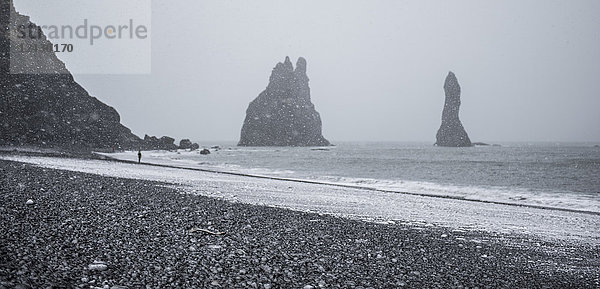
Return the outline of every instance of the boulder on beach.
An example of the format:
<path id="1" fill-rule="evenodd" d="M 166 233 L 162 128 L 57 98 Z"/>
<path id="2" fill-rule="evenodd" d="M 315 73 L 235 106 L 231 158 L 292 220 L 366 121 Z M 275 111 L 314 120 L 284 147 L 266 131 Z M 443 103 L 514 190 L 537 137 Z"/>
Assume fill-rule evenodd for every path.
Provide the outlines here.
<path id="1" fill-rule="evenodd" d="M 182 149 L 187 149 L 191 148 L 192 144 L 192 142 L 188 139 L 184 139 L 180 140 L 179 144 L 179 148 Z"/>
<path id="2" fill-rule="evenodd" d="M 283 63 L 278 63 L 272 71 L 267 88 L 262 92 L 249 105 L 246 111 L 246 117 L 241 132 L 239 146 L 327 146 L 331 144 L 322 135 L 322 125 L 320 116 L 311 100 L 309 84 L 309 79 L 306 73 L 306 60 L 301 57 L 297 61 L 295 70 L 288 56 Z"/>
<path id="3" fill-rule="evenodd" d="M 184 149 L 197 150 L 199 147 L 200 146 L 196 143 L 192 143 L 189 139 L 182 139 L 179 144 L 179 149 Z"/>
<path id="4" fill-rule="evenodd" d="M 460 97 L 461 89 L 457 79 L 454 73 L 450 71 L 446 78 L 444 86 L 445 96 L 445 103 L 442 115 L 442 123 L 437 133 L 436 137 L 437 141 L 434 145 L 448 147 L 470 147 L 472 144 L 459 118 L 459 110 L 461 102 Z"/>
<path id="5" fill-rule="evenodd" d="M 205 148 L 201 150 L 200 152 L 201 153 L 199 154 L 206 155 L 210 154 L 210 150 L 209 150 Z"/>
<path id="6" fill-rule="evenodd" d="M 164 136 L 160 138 L 158 138 L 155 136 L 151 136 L 145 135 L 145 136 L 141 145 L 141 149 L 144 150 L 176 150 L 178 147 L 174 143 L 175 139 L 167 136 Z"/>

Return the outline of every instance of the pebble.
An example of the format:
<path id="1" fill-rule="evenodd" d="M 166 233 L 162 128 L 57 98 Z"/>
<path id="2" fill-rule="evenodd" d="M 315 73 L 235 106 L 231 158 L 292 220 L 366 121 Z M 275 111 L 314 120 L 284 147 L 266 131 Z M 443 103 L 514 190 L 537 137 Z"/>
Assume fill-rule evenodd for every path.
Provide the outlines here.
<path id="1" fill-rule="evenodd" d="M 88 265 L 88 269 L 92 271 L 104 271 L 108 269 L 108 266 L 104 263 L 100 261 L 94 261 L 93 263 Z"/>
<path id="2" fill-rule="evenodd" d="M 305 289 L 314 289 L 314 286 L 310 285 L 306 285 L 302 288 Z"/>
<path id="3" fill-rule="evenodd" d="M 28 205 L 33 205 L 34 203 L 35 202 L 31 199 L 28 199 L 25 204 Z"/>

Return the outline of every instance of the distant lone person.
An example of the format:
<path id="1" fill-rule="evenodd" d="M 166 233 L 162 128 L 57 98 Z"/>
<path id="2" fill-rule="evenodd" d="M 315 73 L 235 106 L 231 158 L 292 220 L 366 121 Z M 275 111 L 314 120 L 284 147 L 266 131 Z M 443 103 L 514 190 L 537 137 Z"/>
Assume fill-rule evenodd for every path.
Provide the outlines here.
<path id="1" fill-rule="evenodd" d="M 141 149 L 139 150 L 137 156 L 138 154 L 138 163 L 141 163 L 142 154 Z"/>

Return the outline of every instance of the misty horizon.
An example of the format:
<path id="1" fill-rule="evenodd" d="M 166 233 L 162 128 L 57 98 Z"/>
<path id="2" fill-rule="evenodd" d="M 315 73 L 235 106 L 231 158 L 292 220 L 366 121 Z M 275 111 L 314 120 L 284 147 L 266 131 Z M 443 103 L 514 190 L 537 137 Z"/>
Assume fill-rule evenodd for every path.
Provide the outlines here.
<path id="1" fill-rule="evenodd" d="M 120 113 L 122 123 L 139 136 L 152 135 L 210 141 L 238 141 L 247 106 L 267 85 L 272 68 L 287 56 L 295 60 L 305 56 L 313 104 L 322 117 L 323 136 L 333 142 L 361 141 L 435 142 L 435 134 L 440 125 L 444 99 L 444 79 L 449 70 L 455 73 L 462 88 L 460 118 L 473 142 L 600 142 L 599 90 L 600 53 L 600 20 L 594 14 L 600 7 L 600 2 L 580 1 L 572 3 L 548 1 L 483 3 L 464 1 L 450 3 L 440 2 L 329 2 L 281 3 L 275 1 L 237 2 L 164 3 L 154 1 L 152 9 L 152 73 L 147 75 L 74 75 L 75 79 L 93 96 L 113 107 Z M 24 1 L 14 1 L 18 11 L 31 17 L 33 22 L 50 23 L 52 11 Z"/>

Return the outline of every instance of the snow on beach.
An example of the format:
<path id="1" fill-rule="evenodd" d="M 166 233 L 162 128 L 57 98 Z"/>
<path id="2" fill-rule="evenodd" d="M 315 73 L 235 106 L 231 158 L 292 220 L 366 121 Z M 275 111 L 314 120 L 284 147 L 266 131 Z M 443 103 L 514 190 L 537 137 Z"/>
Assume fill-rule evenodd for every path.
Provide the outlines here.
<path id="1" fill-rule="evenodd" d="M 184 192 L 216 197 L 245 203 L 288 208 L 294 210 L 315 212 L 382 222 L 404 222 L 416 225 L 428 226 L 435 225 L 451 227 L 457 230 L 480 230 L 503 233 L 521 233 L 548 240 L 589 243 L 595 245 L 600 243 L 600 215 L 591 214 L 466 201 L 355 189 L 324 185 L 239 176 L 200 171 L 112 161 L 47 157 L 3 155 L 0 159 L 23 162 L 43 167 L 83 172 L 106 176 L 159 181 L 171 184 Z"/>
<path id="2" fill-rule="evenodd" d="M 284 164 L 269 164 L 273 166 L 279 166 L 281 168 L 265 167 L 265 161 L 258 164 L 250 164 L 238 156 L 251 154 L 253 158 L 277 158 L 287 157 L 298 162 L 311 161 L 310 157 L 303 159 L 295 155 L 297 153 L 306 154 L 306 151 L 297 151 L 274 153 L 278 150 L 258 148 L 247 149 L 243 148 L 215 151 L 209 156 L 201 156 L 198 151 L 179 150 L 175 151 L 157 150 L 144 152 L 143 162 L 148 163 L 189 168 L 206 169 L 214 171 L 229 172 L 259 176 L 311 181 L 321 183 L 388 191 L 466 199 L 470 200 L 531 206 L 536 206 L 600 213 L 600 199 L 594 192 L 573 192 L 568 189 L 556 187 L 551 189 L 545 189 L 526 187 L 501 185 L 463 184 L 450 184 L 436 181 L 412 180 L 384 177 L 371 178 L 342 175 L 338 172 L 320 173 L 308 176 L 304 173 L 285 168 L 290 166 L 293 161 L 289 161 Z M 126 151 L 114 153 L 107 153 L 102 155 L 121 160 L 136 161 L 136 152 Z M 373 169 L 368 165 L 364 165 L 363 170 Z M 580 182 L 586 182 L 586 178 L 582 178 Z M 319 154 L 327 159 L 327 155 Z M 436 171 L 437 175 L 444 173 Z M 519 172 L 526 175 L 528 172 Z M 360 151 L 366 153 L 371 151 Z"/>

